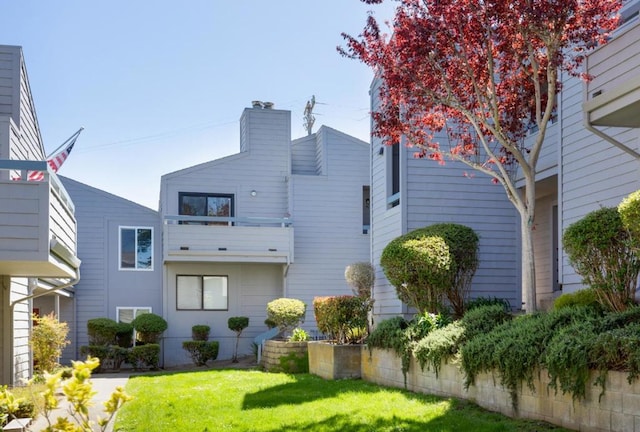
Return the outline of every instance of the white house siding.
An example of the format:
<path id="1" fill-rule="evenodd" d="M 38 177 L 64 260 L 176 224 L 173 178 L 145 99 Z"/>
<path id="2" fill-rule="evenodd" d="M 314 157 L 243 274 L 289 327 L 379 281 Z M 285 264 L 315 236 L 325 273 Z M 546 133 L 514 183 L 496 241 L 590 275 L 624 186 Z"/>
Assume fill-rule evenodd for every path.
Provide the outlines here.
<path id="1" fill-rule="evenodd" d="M 318 174 L 318 167 L 316 161 L 316 134 L 309 136 L 297 139 L 292 142 L 291 150 L 292 168 L 292 174 L 300 174 L 311 175 Z"/>
<path id="2" fill-rule="evenodd" d="M 220 341 L 219 359 L 232 358 L 236 333 L 228 329 L 228 318 L 236 316 L 249 316 L 249 327 L 243 331 L 238 350 L 239 355 L 252 354 L 251 344 L 254 337 L 268 330 L 264 322 L 266 318 L 266 306 L 268 302 L 284 295 L 284 283 L 283 278 L 284 266 L 279 264 L 229 263 L 168 263 L 165 267 L 164 281 L 165 315 L 168 322 L 168 328 L 164 335 L 163 344 L 164 366 L 173 366 L 191 363 L 191 360 L 182 348 L 182 341 L 191 340 L 191 328 L 195 325 L 207 325 L 211 327 L 210 340 Z M 177 275 L 215 275 L 228 277 L 228 311 L 207 311 L 177 310 L 176 289 Z"/>
<path id="3" fill-rule="evenodd" d="M 20 384 L 22 379 L 30 378 L 31 364 L 29 340 L 31 321 L 31 305 L 30 301 L 23 301 L 15 304 L 13 316 L 13 384 Z M 29 295 L 28 282 L 28 278 L 11 278 L 10 291 L 10 303 Z"/>
<path id="4" fill-rule="evenodd" d="M 180 171 L 164 175 L 161 181 L 161 206 L 163 215 L 178 215 L 179 192 L 192 192 L 233 194 L 235 198 L 235 217 L 262 217 L 283 218 L 289 213 L 287 190 L 287 183 L 290 170 L 290 112 L 272 109 L 249 108 L 244 111 L 241 121 L 241 129 L 247 130 L 244 134 L 246 152 L 194 166 Z M 255 190 L 257 194 L 254 198 L 250 193 Z"/>
<path id="5" fill-rule="evenodd" d="M 562 153 L 563 167 L 561 184 L 562 210 L 562 226 L 563 230 L 590 212 L 605 206 L 616 207 L 626 195 L 640 188 L 639 161 L 589 132 L 583 125 L 583 114 L 581 106 L 583 93 L 583 83 L 576 78 L 564 80 L 563 89 L 563 140 Z M 602 128 L 603 131 L 637 152 L 640 150 L 640 129 L 612 128 Z M 562 270 L 563 292 L 572 292 L 583 287 L 579 278 L 563 253 Z"/>
<path id="6" fill-rule="evenodd" d="M 497 297 L 507 299 L 513 307 L 520 307 L 520 294 L 516 293 L 519 283 L 517 270 L 519 266 L 519 257 L 516 233 L 518 226 L 517 212 L 507 198 L 504 190 L 501 186 L 493 184 L 488 176 L 477 173 L 464 165 L 456 162 L 448 162 L 444 165 L 428 160 L 414 158 L 408 153 L 407 158 L 407 231 L 438 223 L 457 223 L 473 228 L 480 238 L 479 247 L 479 265 L 472 283 L 471 296 Z M 465 171 L 474 174 L 473 178 L 464 177 Z"/>
<path id="7" fill-rule="evenodd" d="M 34 104 L 30 88 L 25 64 L 21 47 L 11 46 L 0 45 L 0 116 L 7 116 L 13 119 L 20 132 L 21 146 L 10 146 L 10 159 L 42 160 L 45 156 Z"/>
<path id="8" fill-rule="evenodd" d="M 82 278 L 75 288 L 77 314 L 76 327 L 75 358 L 79 358 L 79 347 L 88 344 L 86 324 L 89 319 L 103 317 L 117 319 L 116 307 L 151 307 L 154 313 L 162 316 L 162 229 L 159 214 L 155 211 L 127 200 L 67 178 L 62 178 L 64 185 L 76 204 L 76 217 L 78 221 L 78 256 L 82 261 Z M 120 226 L 135 227 L 153 227 L 153 270 L 119 270 L 119 230 Z"/>
<path id="9" fill-rule="evenodd" d="M 345 281 L 344 272 L 347 265 L 361 261 L 369 261 L 369 235 L 363 233 L 363 214 L 362 203 L 363 186 L 369 186 L 368 145 L 364 142 L 324 126 L 314 136 L 316 140 L 316 154 L 323 154 L 324 175 L 292 175 L 293 217 L 295 225 L 295 261 L 289 269 L 287 279 L 287 296 L 297 298 L 305 302 L 308 308 L 307 328 L 314 328 L 312 301 L 315 296 L 322 296 L 351 294 L 351 289 Z"/>
<path id="10" fill-rule="evenodd" d="M 537 302 L 546 308 L 554 297 L 553 251 L 558 245 L 553 243 L 553 206 L 557 204 L 557 189 L 554 177 L 552 186 L 545 194 L 537 193 L 538 197 L 536 201 L 536 213 L 533 230 L 533 238 L 534 250 L 536 253 L 536 284 Z M 536 192 L 540 192 L 540 187 Z"/>

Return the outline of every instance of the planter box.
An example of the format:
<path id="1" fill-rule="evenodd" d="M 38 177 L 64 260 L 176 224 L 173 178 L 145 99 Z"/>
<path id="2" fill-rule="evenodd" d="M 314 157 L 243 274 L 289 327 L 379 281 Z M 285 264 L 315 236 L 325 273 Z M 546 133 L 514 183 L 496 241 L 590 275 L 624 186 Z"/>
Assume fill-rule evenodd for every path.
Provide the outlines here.
<path id="1" fill-rule="evenodd" d="M 333 380 L 347 378 L 361 378 L 361 359 L 362 345 L 338 345 L 330 343 L 326 341 L 316 341 L 308 343 L 309 357 L 309 372 L 325 379 Z"/>
<path id="2" fill-rule="evenodd" d="M 278 372 L 283 371 L 291 373 L 302 372 L 306 372 L 306 370 L 296 370 L 299 369 L 307 369 L 299 367 L 298 363 L 306 361 L 307 353 L 307 342 L 293 342 L 274 340 L 266 340 L 263 348 L 261 364 L 266 371 Z M 283 365 L 282 357 L 287 357 L 290 359 Z"/>

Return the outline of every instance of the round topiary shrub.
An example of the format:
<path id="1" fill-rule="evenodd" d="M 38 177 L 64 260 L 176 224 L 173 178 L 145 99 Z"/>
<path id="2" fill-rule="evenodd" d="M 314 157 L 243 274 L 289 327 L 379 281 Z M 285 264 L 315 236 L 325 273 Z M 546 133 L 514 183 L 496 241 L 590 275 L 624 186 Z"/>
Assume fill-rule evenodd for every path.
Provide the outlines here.
<path id="1" fill-rule="evenodd" d="M 625 198 L 623 200 L 618 206 L 618 212 L 620 215 L 623 226 L 629 231 L 637 248 L 640 243 L 640 190 L 632 193 Z"/>
<path id="2" fill-rule="evenodd" d="M 473 276 L 478 266 L 478 235 L 470 228 L 459 224 L 441 223 L 412 231 L 391 241 L 384 249 L 381 258 L 381 264 L 387 278 L 396 288 L 398 296 L 403 302 L 418 309 L 419 313 L 435 312 L 441 309 L 445 298 L 449 301 L 455 315 L 462 316 Z"/>
<path id="3" fill-rule="evenodd" d="M 347 266 L 345 270 L 345 278 L 347 282 L 352 288 L 355 295 L 366 298 L 370 298 L 372 289 L 375 282 L 375 268 L 368 262 L 357 262 Z"/>
<path id="4" fill-rule="evenodd" d="M 300 300 L 291 298 L 280 298 L 267 303 L 267 320 L 274 323 L 283 333 L 298 326 L 304 322 L 306 311 L 306 304 Z"/>
<path id="5" fill-rule="evenodd" d="M 90 345 L 109 345 L 115 343 L 116 337 L 119 327 L 117 321 L 107 318 L 95 318 L 87 320 L 87 329 Z"/>
<path id="6" fill-rule="evenodd" d="M 366 336 L 367 317 L 370 309 L 370 302 L 365 298 L 358 296 L 329 296 L 327 297 L 314 297 L 313 304 L 315 317 L 318 329 L 325 334 L 338 344 L 348 344 L 361 343 Z"/>
<path id="7" fill-rule="evenodd" d="M 196 325 L 192 326 L 192 339 L 195 341 L 208 341 L 210 333 L 210 326 L 206 325 Z"/>
<path id="8" fill-rule="evenodd" d="M 621 217 L 616 208 L 602 208 L 588 214 L 584 217 L 567 228 L 563 236 L 563 243 L 570 262 L 581 277 L 583 283 L 593 289 L 599 302 L 607 308 L 616 311 L 621 311 L 633 304 L 637 279 L 640 272 L 640 258 L 636 255 L 634 246 L 628 230 L 623 225 Z"/>
<path id="9" fill-rule="evenodd" d="M 151 313 L 145 313 L 137 316 L 131 323 L 136 331 L 139 340 L 145 343 L 155 344 L 158 343 L 160 335 L 168 328 L 167 321 L 158 315 Z"/>
<path id="10" fill-rule="evenodd" d="M 117 331 L 116 336 L 117 345 L 121 347 L 126 348 L 132 346 L 133 338 L 133 326 L 129 323 L 118 323 Z"/>

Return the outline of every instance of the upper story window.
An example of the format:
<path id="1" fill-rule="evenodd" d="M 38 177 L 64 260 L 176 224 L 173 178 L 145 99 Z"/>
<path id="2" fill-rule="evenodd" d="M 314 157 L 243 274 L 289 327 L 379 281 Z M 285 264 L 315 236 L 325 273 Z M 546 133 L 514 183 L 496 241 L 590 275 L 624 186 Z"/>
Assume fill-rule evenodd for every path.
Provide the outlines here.
<path id="1" fill-rule="evenodd" d="M 395 143 L 390 148 L 389 155 L 387 159 L 387 208 L 391 208 L 399 205 L 400 199 L 400 143 Z"/>
<path id="2" fill-rule="evenodd" d="M 149 227 L 131 227 L 121 226 L 119 232 L 119 270 L 142 270 L 149 271 L 153 270 L 153 228 Z"/>
<path id="3" fill-rule="evenodd" d="M 181 192 L 179 195 L 179 215 L 199 216 L 230 217 L 234 217 L 234 195 L 230 194 L 201 193 Z M 208 224 L 220 224 L 225 225 L 229 222 L 211 222 Z M 197 223 L 204 224 L 204 222 L 194 222 Z"/>

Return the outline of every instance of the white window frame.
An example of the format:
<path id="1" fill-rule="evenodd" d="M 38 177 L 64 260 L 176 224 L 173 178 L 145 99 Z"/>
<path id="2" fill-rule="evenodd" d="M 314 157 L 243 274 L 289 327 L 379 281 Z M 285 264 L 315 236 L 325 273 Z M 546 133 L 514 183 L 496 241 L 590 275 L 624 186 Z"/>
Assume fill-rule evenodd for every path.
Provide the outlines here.
<path id="1" fill-rule="evenodd" d="M 118 233 L 118 267 L 119 271 L 153 271 L 154 269 L 155 258 L 154 247 L 154 228 L 147 226 L 119 226 Z M 138 260 L 137 241 L 138 243 L 137 234 L 138 230 L 151 230 L 151 244 L 150 248 L 151 252 L 151 266 L 148 268 L 140 268 L 137 266 Z M 127 267 L 122 267 L 122 234 L 123 230 L 135 230 L 136 234 L 136 246 L 134 247 L 135 253 L 134 259 L 135 267 L 131 268 Z"/>
<path id="2" fill-rule="evenodd" d="M 175 306 L 177 311 L 229 311 L 229 275 L 204 274 L 204 275 L 199 274 L 195 275 L 189 274 L 180 274 L 176 276 L 176 280 L 175 291 L 176 295 L 175 299 L 176 303 Z M 200 300 L 200 308 L 178 308 L 179 296 L 179 282 L 180 277 L 190 277 L 199 278 L 200 282 L 201 295 Z M 204 278 L 208 277 L 217 278 L 224 278 L 226 281 L 224 289 L 226 294 L 226 308 L 205 308 L 204 305 L 205 296 L 204 287 Z"/>
<path id="3" fill-rule="evenodd" d="M 152 307 L 148 306 L 117 306 L 116 309 L 116 314 L 115 321 L 119 323 L 121 322 L 119 318 L 120 318 L 120 310 L 133 310 L 133 320 L 137 317 L 138 310 L 147 310 L 146 314 L 147 313 L 153 313 Z M 134 328 L 132 338 L 133 346 L 136 346 L 136 342 L 137 336 Z"/>

